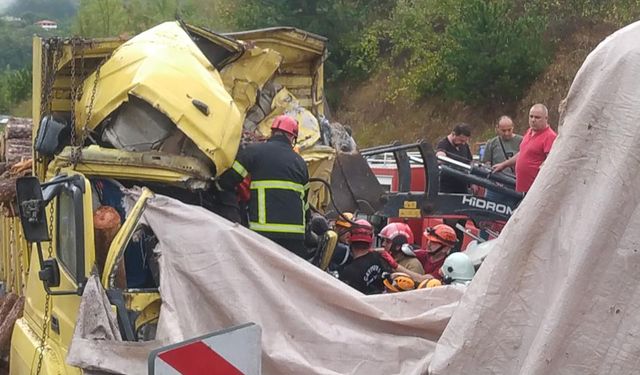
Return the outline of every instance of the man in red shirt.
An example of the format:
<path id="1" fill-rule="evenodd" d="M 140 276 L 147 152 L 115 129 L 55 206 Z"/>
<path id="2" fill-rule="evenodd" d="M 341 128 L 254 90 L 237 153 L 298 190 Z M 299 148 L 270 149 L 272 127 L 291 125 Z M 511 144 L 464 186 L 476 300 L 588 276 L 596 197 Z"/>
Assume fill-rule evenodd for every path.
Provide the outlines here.
<path id="1" fill-rule="evenodd" d="M 542 164 L 546 159 L 557 136 L 556 132 L 551 129 L 548 123 L 548 109 L 542 104 L 536 104 L 529 110 L 529 128 L 525 134 L 518 153 L 509 159 L 493 166 L 493 172 L 499 172 L 507 168 L 515 166 L 516 178 L 516 191 L 521 192 L 528 192 L 536 177 Z"/>

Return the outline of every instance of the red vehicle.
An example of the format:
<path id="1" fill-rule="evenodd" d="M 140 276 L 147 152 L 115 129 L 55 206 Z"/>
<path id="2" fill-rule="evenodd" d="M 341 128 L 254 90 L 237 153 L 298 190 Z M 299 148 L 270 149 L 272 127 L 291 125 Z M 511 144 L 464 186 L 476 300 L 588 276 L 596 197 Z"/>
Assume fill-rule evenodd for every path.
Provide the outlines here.
<path id="1" fill-rule="evenodd" d="M 345 211 L 356 211 L 372 215 L 373 224 L 383 225 L 389 222 L 407 222 L 412 228 L 416 241 L 421 241 L 424 228 L 442 223 L 443 219 L 466 219 L 466 230 L 472 235 L 465 235 L 462 247 L 464 249 L 473 236 L 488 233 L 497 234 L 511 215 L 523 195 L 512 189 L 516 181 L 500 176 L 492 176 L 489 169 L 476 167 L 447 158 L 436 157 L 431 146 L 426 141 L 413 144 L 405 145 L 396 144 L 376 147 L 362 150 L 361 154 L 366 160 L 366 167 L 353 155 L 338 155 L 337 166 L 346 170 L 366 170 L 362 175 L 348 177 L 335 171 L 332 177 L 332 186 L 339 186 L 333 191 L 339 191 L 338 206 Z M 442 173 L 456 176 L 474 184 L 500 192 L 512 198 L 510 202 L 497 202 L 469 194 L 447 194 L 439 192 L 439 176 Z M 422 242 L 414 245 L 423 246 Z"/>

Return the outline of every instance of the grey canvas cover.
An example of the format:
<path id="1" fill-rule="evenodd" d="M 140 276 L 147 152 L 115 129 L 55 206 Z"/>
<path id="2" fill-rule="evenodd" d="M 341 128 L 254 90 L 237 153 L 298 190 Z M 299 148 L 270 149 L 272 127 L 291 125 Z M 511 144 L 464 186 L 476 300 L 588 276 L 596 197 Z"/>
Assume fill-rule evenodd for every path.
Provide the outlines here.
<path id="1" fill-rule="evenodd" d="M 113 340 L 114 336 L 99 337 L 82 335 L 97 329 L 77 330 L 69 356 L 75 365 L 94 370 L 101 370 L 132 374 L 146 374 L 147 351 L 164 344 L 173 343 L 244 323 L 253 322 L 262 327 L 262 352 L 263 374 L 425 374 L 436 343 L 466 288 L 451 286 L 393 294 L 366 296 L 256 233 L 222 218 L 200 207 L 188 205 L 168 197 L 157 195 L 148 202 L 142 220 L 158 235 L 158 245 L 162 303 L 156 342 L 138 343 L 125 343 Z M 98 298 L 93 294 L 93 303 L 105 303 L 105 298 Z"/>
<path id="2" fill-rule="evenodd" d="M 560 133 L 532 188 L 506 226 L 492 252 L 483 264 L 438 343 L 429 369 L 432 375 L 476 374 L 542 375 L 605 374 L 613 375 L 639 374 L 640 367 L 640 152 L 640 23 L 635 23 L 611 35 L 590 54 L 577 74 L 566 99 L 566 107 L 561 117 Z"/>

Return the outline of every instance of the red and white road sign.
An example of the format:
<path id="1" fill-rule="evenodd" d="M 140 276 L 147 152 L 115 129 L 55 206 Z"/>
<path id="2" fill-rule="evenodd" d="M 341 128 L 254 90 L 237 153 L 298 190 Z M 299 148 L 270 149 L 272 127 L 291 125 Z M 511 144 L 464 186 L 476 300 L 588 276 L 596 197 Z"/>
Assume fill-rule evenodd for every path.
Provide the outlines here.
<path id="1" fill-rule="evenodd" d="M 168 346 L 152 351 L 149 357 L 149 375 L 261 375 L 261 330 L 259 326 L 253 323 L 234 327 Z"/>

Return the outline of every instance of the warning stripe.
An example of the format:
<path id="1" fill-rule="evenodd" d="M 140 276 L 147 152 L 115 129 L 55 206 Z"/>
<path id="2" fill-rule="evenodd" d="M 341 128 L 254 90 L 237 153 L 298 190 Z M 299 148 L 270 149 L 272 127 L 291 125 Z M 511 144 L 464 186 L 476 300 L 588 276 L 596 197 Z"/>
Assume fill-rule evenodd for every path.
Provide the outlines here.
<path id="1" fill-rule="evenodd" d="M 201 341 L 197 341 L 189 345 L 158 354 L 158 357 L 168 364 L 181 374 L 186 375 L 245 375 Z"/>

